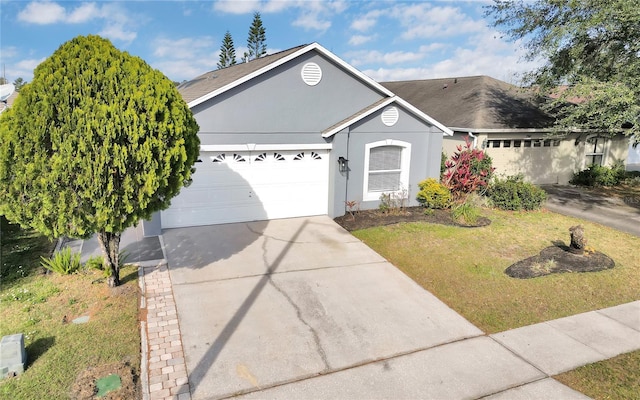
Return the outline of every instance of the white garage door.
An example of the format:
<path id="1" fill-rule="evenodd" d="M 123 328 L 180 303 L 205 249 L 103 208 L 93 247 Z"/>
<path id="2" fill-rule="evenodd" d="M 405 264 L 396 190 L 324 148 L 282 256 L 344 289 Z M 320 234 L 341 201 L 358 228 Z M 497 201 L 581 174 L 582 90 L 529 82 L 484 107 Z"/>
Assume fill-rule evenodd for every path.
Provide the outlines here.
<path id="1" fill-rule="evenodd" d="M 180 194 L 173 200 L 170 208 L 162 212 L 162 228 L 168 228 L 261 220 L 326 214 L 328 210 L 328 150 L 272 150 L 270 151 L 229 151 L 201 152 L 199 161 L 195 165 L 196 169 L 191 186 L 182 189 Z"/>

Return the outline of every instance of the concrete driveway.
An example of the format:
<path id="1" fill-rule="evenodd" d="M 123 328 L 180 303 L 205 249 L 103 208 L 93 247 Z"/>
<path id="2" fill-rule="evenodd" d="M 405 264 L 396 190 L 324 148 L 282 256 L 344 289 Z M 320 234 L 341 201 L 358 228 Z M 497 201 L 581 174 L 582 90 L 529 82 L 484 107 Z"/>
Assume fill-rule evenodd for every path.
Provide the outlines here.
<path id="1" fill-rule="evenodd" d="M 325 216 L 165 230 L 163 237 L 180 327 L 192 399 L 208 399 L 247 394 L 253 397 L 341 398 L 476 398 L 544 379 L 546 375 L 492 340 L 365 245 Z"/>
<path id="2" fill-rule="evenodd" d="M 640 237 L 640 198 L 631 197 L 623 199 L 605 196 L 581 187 L 558 185 L 540 185 L 546 191 L 548 197 L 545 207 L 550 211 L 595 222 Z"/>

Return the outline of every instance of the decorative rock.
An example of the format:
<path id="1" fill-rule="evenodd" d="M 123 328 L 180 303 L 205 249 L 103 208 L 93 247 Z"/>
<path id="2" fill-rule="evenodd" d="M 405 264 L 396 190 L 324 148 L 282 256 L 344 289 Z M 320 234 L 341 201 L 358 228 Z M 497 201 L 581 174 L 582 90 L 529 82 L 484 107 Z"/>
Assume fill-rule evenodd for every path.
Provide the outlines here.
<path id="1" fill-rule="evenodd" d="M 88 322 L 90 318 L 88 315 L 87 316 L 83 316 L 76 318 L 73 320 L 72 321 L 73 324 L 83 324 Z"/>
<path id="2" fill-rule="evenodd" d="M 9 376 L 15 376 L 23 373 L 26 365 L 27 357 L 24 342 L 24 335 L 20 333 L 2 337 L 0 344 L 0 379 L 3 379 Z"/>
<path id="3" fill-rule="evenodd" d="M 586 246 L 587 242 L 586 238 L 584 236 L 584 229 L 582 225 L 573 226 L 569 228 L 571 241 L 569 246 L 571 251 L 575 253 L 581 254 L 584 250 Z"/>

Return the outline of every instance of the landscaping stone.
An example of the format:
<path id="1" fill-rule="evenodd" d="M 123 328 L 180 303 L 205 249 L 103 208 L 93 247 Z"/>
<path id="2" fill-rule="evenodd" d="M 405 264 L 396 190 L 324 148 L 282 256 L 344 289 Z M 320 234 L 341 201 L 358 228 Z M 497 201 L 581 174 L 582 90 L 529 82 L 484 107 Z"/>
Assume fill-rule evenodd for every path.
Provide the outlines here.
<path id="1" fill-rule="evenodd" d="M 83 316 L 76 318 L 73 320 L 72 321 L 73 324 L 83 324 L 88 322 L 90 318 L 88 315 L 87 316 Z"/>
<path id="2" fill-rule="evenodd" d="M 538 277 L 548 275 L 555 273 L 574 272 L 591 272 L 614 268 L 615 263 L 611 258 L 601 252 L 593 251 L 594 252 L 587 251 L 580 254 L 576 254 L 568 247 L 558 243 L 556 246 L 551 246 L 542 250 L 539 255 L 522 260 L 512 265 L 505 270 L 505 273 L 511 277 L 523 279 Z"/>
<path id="3" fill-rule="evenodd" d="M 575 253 L 580 254 L 583 252 L 586 246 L 587 242 L 586 238 L 584 236 L 584 229 L 582 225 L 576 225 L 578 226 L 573 226 L 569 229 L 570 233 L 570 250 Z"/>
<path id="4" fill-rule="evenodd" d="M 23 373 L 27 362 L 27 356 L 24 344 L 24 335 L 20 333 L 2 337 L 0 344 L 0 379 L 3 379 L 9 376 L 19 375 Z"/>

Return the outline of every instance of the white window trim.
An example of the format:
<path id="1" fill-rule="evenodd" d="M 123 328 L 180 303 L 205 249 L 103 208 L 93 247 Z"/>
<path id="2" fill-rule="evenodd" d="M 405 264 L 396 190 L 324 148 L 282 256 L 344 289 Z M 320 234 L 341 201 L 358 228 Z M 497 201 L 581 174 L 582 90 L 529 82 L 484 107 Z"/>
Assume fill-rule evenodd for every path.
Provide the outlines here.
<path id="1" fill-rule="evenodd" d="M 411 143 L 390 139 L 369 143 L 365 145 L 364 173 L 363 186 L 363 201 L 370 201 L 379 200 L 381 194 L 386 193 L 402 194 L 402 190 L 395 191 L 368 191 L 370 151 L 372 148 L 384 146 L 397 146 L 402 148 L 401 155 L 401 166 L 400 183 L 401 189 L 405 189 L 407 194 L 409 187 L 410 159 L 411 155 Z"/>
<path id="2" fill-rule="evenodd" d="M 611 143 L 610 138 L 600 134 L 594 134 L 586 137 L 585 142 L 585 151 L 583 159 L 583 169 L 587 168 L 592 164 L 589 164 L 587 159 L 594 156 L 601 155 L 602 157 L 600 165 L 605 166 Z M 593 144 L 588 141 L 595 138 L 604 140 L 602 152 L 593 152 Z"/>

